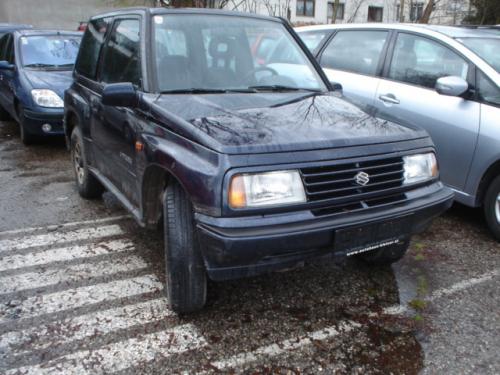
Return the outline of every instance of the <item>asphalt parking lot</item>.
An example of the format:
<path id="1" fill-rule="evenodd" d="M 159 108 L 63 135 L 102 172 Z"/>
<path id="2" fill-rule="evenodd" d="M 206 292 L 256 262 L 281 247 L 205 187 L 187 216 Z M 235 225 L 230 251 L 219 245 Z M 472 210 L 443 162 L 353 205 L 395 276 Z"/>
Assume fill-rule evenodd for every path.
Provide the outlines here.
<path id="1" fill-rule="evenodd" d="M 445 373 L 500 374 L 500 344 L 500 245 L 490 238 L 479 211 L 456 206 L 412 242 L 410 254 L 392 267 L 373 268 L 352 260 L 341 263 L 320 261 L 292 271 L 212 285 L 207 306 L 201 313 L 181 318 L 168 310 L 162 289 L 163 265 L 161 234 L 140 229 L 108 194 L 100 201 L 83 201 L 76 192 L 68 155 L 63 142 L 53 141 L 27 148 L 21 144 L 16 123 L 0 123 L 0 374 L 159 373 L 241 373 L 264 374 L 371 373 L 438 374 Z"/>

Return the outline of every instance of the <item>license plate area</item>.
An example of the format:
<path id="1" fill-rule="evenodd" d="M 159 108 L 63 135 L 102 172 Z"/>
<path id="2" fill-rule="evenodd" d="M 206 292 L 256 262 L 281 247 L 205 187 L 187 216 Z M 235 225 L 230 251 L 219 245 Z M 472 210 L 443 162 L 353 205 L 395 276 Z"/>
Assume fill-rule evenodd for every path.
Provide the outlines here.
<path id="1" fill-rule="evenodd" d="M 412 224 L 412 216 L 408 215 L 389 220 L 366 224 L 348 228 L 336 230 L 334 238 L 334 248 L 335 252 L 345 252 L 348 256 L 368 251 L 375 250 L 398 243 L 401 239 L 409 235 Z"/>

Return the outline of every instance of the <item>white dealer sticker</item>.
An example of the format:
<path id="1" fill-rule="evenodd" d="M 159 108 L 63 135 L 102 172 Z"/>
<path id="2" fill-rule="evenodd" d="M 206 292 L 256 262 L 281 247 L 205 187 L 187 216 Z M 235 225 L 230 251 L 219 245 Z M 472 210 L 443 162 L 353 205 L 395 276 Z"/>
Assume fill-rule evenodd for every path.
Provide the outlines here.
<path id="1" fill-rule="evenodd" d="M 364 248 L 351 251 L 347 253 L 347 256 L 350 256 L 378 249 L 382 247 L 384 247 L 392 245 L 399 243 L 399 239 L 395 239 L 397 240 L 392 240 L 383 242 L 369 246 Z"/>

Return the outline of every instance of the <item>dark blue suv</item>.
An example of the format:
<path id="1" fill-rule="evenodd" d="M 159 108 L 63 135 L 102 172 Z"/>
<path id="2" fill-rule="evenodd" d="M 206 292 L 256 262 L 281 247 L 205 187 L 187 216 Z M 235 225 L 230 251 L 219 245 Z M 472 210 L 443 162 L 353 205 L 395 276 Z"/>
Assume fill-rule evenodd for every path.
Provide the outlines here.
<path id="1" fill-rule="evenodd" d="M 26 144 L 32 143 L 39 136 L 62 135 L 63 103 L 64 92 L 72 82 L 72 72 L 81 39 L 81 33 L 40 30 L 18 30 L 6 33 L 0 39 L 0 120 L 12 117 L 19 122 L 22 141 Z"/>
<path id="2" fill-rule="evenodd" d="M 106 189 L 113 193 L 144 227 L 156 228 L 162 223 L 165 237 L 166 293 L 171 307 L 178 312 L 189 312 L 200 308 L 205 304 L 208 279 L 222 280 L 289 268 L 308 259 L 327 255 L 358 257 L 370 262 L 391 263 L 405 255 L 411 235 L 424 229 L 432 219 L 451 205 L 454 194 L 440 183 L 432 141 L 424 131 L 371 117 L 346 101 L 337 93 L 311 55 L 286 21 L 256 15 L 204 10 L 129 9 L 92 18 L 85 33 L 75 67 L 75 81 L 65 94 L 65 130 L 69 142 L 78 190 L 84 198 L 97 198 Z M 265 61 L 256 54 L 254 46 L 264 39 L 269 40 L 272 53 Z"/>

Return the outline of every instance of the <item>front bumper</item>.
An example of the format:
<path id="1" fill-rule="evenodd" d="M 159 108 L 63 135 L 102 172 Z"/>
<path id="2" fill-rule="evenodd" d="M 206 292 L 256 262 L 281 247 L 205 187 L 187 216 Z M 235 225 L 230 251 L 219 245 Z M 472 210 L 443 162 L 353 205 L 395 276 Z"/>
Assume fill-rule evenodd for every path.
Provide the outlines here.
<path id="1" fill-rule="evenodd" d="M 292 267 L 298 263 L 311 258 L 325 255 L 346 256 L 348 252 L 345 246 L 338 248 L 339 242 L 336 237 L 340 230 L 368 226 L 377 228 L 377 223 L 405 221 L 404 229 L 397 233 L 398 239 L 407 239 L 413 234 L 423 231 L 433 220 L 452 205 L 454 193 L 439 182 L 406 193 L 407 199 L 402 203 L 376 208 L 370 208 L 356 212 L 319 216 L 314 216 L 310 211 L 255 217 L 218 218 L 197 214 L 196 218 L 200 241 L 208 275 L 212 280 L 223 280 L 251 276 L 266 272 Z M 366 245 L 370 244 L 370 238 L 367 238 Z M 385 238 L 377 238 L 378 243 Z M 375 234 L 372 227 L 371 234 Z"/>
<path id="2" fill-rule="evenodd" d="M 34 135 L 49 136 L 53 136 L 64 135 L 63 122 L 64 111 L 61 107 L 61 109 L 54 109 L 32 110 L 24 109 L 24 123 L 26 131 L 30 134 Z M 41 127 L 45 124 L 49 124 L 51 126 L 51 130 L 47 132 L 43 131 Z"/>

